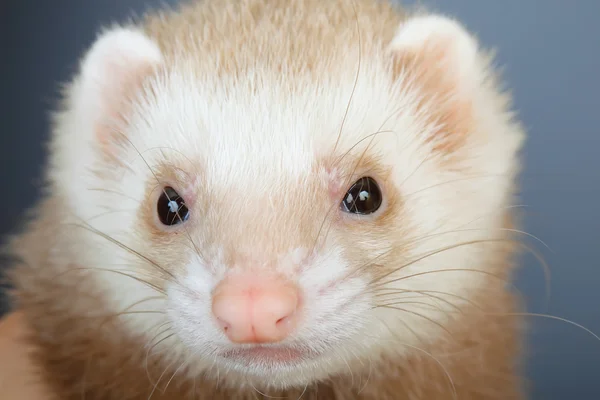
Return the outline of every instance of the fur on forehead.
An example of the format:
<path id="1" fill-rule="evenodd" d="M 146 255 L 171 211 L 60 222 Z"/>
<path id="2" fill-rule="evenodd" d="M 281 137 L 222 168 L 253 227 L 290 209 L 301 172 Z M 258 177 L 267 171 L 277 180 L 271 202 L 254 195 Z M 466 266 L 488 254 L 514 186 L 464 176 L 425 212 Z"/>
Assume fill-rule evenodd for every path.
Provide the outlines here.
<path id="1" fill-rule="evenodd" d="M 381 140 L 363 141 L 370 136 L 401 136 L 407 133 L 390 131 L 391 128 L 408 130 L 437 145 L 464 142 L 464 137 L 478 128 L 474 124 L 473 100 L 477 95 L 472 83 L 485 75 L 485 64 L 478 59 L 476 44 L 461 26 L 443 17 L 431 16 L 410 19 L 400 26 L 396 35 L 386 46 L 365 49 L 348 41 L 345 52 L 333 50 L 310 64 L 322 74 L 316 78 L 309 70 L 282 69 L 276 60 L 256 58 L 234 73 L 215 76 L 222 66 L 208 49 L 197 50 L 206 58 L 200 61 L 196 52 L 167 59 L 164 74 L 152 87 L 152 93 L 140 115 L 143 131 L 160 131 L 158 135 L 136 135 L 150 147 L 169 144 L 178 149 L 185 149 L 197 156 L 203 153 L 220 155 L 225 159 L 219 159 L 220 179 L 230 177 L 233 170 L 249 167 L 266 172 L 289 172 L 296 177 L 310 169 L 316 155 L 332 155 L 333 146 L 339 153 L 351 148 L 360 152 L 367 143 L 374 152 Z M 277 47 L 272 40 L 262 50 L 276 53 Z M 271 165 L 279 165 L 284 160 L 288 161 L 283 169 L 272 169 Z M 435 70 L 435 77 L 424 74 L 424 70 Z M 389 141 L 383 140 L 387 149 Z"/>
<path id="2" fill-rule="evenodd" d="M 188 159 L 198 161 L 208 182 L 243 189 L 263 188 L 269 182 L 282 189 L 309 175 L 315 164 L 351 152 L 351 159 L 360 159 L 367 146 L 369 155 L 386 166 L 394 166 L 398 178 L 408 174 L 421 162 L 424 154 L 433 159 L 447 159 L 463 150 L 478 146 L 482 151 L 454 163 L 481 173 L 506 173 L 521 139 L 506 109 L 507 99 L 496 92 L 484 58 L 479 56 L 477 44 L 458 22 L 439 16 L 412 17 L 404 21 L 383 9 L 369 9 L 366 2 L 358 1 L 358 15 L 367 20 L 385 14 L 385 29 L 377 30 L 359 25 L 365 37 L 344 37 L 344 33 L 357 30 L 351 18 L 309 2 L 303 16 L 325 10 L 344 22 L 332 32 L 335 43 L 345 43 L 342 47 L 321 48 L 320 56 L 311 59 L 287 58 L 288 62 L 303 60 L 306 69 L 282 68 L 276 57 L 254 57 L 233 73 L 208 74 L 209 67 L 224 68 L 222 56 L 212 45 L 233 50 L 229 56 L 237 60 L 238 45 L 251 44 L 232 32 L 215 41 L 204 40 L 211 29 L 200 29 L 198 20 L 216 24 L 219 17 L 198 6 L 197 19 L 186 20 L 176 14 L 149 21 L 144 30 L 117 28 L 104 32 L 85 57 L 80 75 L 73 85 L 67 108 L 57 119 L 62 126 L 55 140 L 54 177 L 68 183 L 76 199 L 82 170 L 88 171 L 93 163 L 106 174 L 119 174 L 119 168 L 107 168 L 102 160 L 115 162 L 150 176 L 150 172 L 140 153 L 151 163 L 161 160 L 175 160 Z M 262 44 L 267 53 L 282 47 L 276 37 Z M 245 12 L 228 10 L 227 17 L 248 22 Z M 183 31 L 188 37 L 195 25 L 198 39 L 191 44 L 183 41 Z M 294 44 L 293 35 L 285 35 L 288 45 Z M 325 18 L 315 26 L 329 26 Z M 284 22 L 274 17 L 274 28 Z M 321 71 L 317 77 L 310 71 Z"/>
<path id="3" fill-rule="evenodd" d="M 184 154 L 186 158 L 201 160 L 205 175 L 215 183 L 230 184 L 243 170 L 248 173 L 239 177 L 248 181 L 266 179 L 276 182 L 286 179 L 293 181 L 304 178 L 318 165 L 331 166 L 346 152 L 350 160 L 356 160 L 369 144 L 369 156 L 374 157 L 383 150 L 382 140 L 368 141 L 368 136 L 378 136 L 397 105 L 392 102 L 386 73 L 376 64 L 363 68 L 364 77 L 354 88 L 355 66 L 340 68 L 337 78 L 325 77 L 319 83 L 305 77 L 291 77 L 298 85 L 298 79 L 304 79 L 301 90 L 290 93 L 290 86 L 286 84 L 287 76 L 275 76 L 267 70 L 262 74 L 261 83 L 253 87 L 252 83 L 230 79 L 202 81 L 180 69 L 171 73 L 153 89 L 157 95 L 145 107 L 138 118 L 133 117 L 132 137 L 146 148 L 164 148 L 163 155 L 168 158 L 177 158 Z M 362 98 L 351 101 L 353 91 Z M 342 163 L 350 168 L 355 165 Z"/>

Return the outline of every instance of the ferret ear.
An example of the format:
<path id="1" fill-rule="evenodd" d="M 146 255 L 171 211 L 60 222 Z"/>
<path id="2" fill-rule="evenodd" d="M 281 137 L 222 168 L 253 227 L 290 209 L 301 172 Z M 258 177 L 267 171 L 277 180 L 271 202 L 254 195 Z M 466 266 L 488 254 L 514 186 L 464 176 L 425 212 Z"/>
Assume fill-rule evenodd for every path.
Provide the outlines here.
<path id="1" fill-rule="evenodd" d="M 73 100 L 73 105 L 92 127 L 95 136 L 94 141 L 104 147 L 108 146 L 116 139 L 115 135 L 127 118 L 131 108 L 131 100 L 141 89 L 144 81 L 162 61 L 162 55 L 158 46 L 140 30 L 133 28 L 114 27 L 101 33 L 82 60 L 80 69 L 78 89 Z"/>
<path id="2" fill-rule="evenodd" d="M 475 92 L 481 84 L 485 71 L 479 54 L 477 41 L 461 24 L 450 18 L 439 15 L 425 15 L 423 16 L 413 16 L 402 23 L 389 46 L 394 58 L 394 74 L 418 94 L 417 111 L 422 111 L 422 115 L 429 115 L 438 133 L 434 140 L 447 151 L 457 143 L 456 139 L 470 131 Z"/>
<path id="3" fill-rule="evenodd" d="M 421 68 L 433 70 L 444 75 L 446 79 L 453 82 L 459 90 L 467 91 L 477 74 L 478 44 L 474 37 L 458 22 L 450 18 L 438 15 L 412 17 L 404 22 L 397 32 L 390 46 L 400 61 L 415 63 Z"/>

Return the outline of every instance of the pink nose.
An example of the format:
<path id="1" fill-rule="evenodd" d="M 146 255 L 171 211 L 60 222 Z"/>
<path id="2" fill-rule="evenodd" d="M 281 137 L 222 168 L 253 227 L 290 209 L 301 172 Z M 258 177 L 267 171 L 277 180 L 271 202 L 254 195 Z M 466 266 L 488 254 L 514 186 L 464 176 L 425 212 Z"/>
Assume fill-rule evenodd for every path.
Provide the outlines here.
<path id="1" fill-rule="evenodd" d="M 234 343 L 271 343 L 278 342 L 286 338 L 291 332 L 296 324 L 299 302 L 299 294 L 296 286 L 287 281 L 272 277 L 267 278 L 263 277 L 243 275 L 229 277 L 219 284 L 214 292 L 212 308 L 213 313 L 227 337 Z"/>

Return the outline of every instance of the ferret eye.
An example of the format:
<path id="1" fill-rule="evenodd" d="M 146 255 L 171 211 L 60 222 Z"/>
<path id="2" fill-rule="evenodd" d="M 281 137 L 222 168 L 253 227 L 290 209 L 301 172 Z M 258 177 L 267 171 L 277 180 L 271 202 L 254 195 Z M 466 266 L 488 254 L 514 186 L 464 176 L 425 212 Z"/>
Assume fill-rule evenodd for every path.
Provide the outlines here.
<path id="1" fill-rule="evenodd" d="M 382 204 L 382 193 L 377 183 L 373 178 L 367 177 L 363 177 L 354 183 L 347 192 L 340 205 L 341 209 L 346 212 L 356 214 L 370 214 L 376 212 Z"/>
<path id="2" fill-rule="evenodd" d="M 176 225 L 187 220 L 189 216 L 189 211 L 183 200 L 175 190 L 170 187 L 163 188 L 163 190 L 158 200 L 157 206 L 157 210 L 160 221 L 165 225 L 171 226 Z"/>

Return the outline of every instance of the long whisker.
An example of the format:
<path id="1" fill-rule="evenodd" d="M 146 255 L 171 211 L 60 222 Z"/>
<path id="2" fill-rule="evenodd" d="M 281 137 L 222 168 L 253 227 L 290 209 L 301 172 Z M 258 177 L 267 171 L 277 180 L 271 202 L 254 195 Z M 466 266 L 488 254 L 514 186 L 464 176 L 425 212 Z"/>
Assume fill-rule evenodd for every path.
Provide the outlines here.
<path id="1" fill-rule="evenodd" d="M 304 395 L 307 391 L 309 384 L 307 383 L 304 388 L 304 389 L 300 395 L 297 400 L 301 400 Z"/>
<path id="2" fill-rule="evenodd" d="M 417 243 L 431 238 L 443 235 L 453 234 L 461 230 L 453 230 L 435 232 L 412 239 L 402 244 L 401 248 L 395 247 L 388 250 L 378 255 L 371 260 L 359 266 L 353 268 L 348 274 L 347 279 L 351 276 L 373 265 L 376 260 L 389 254 L 393 251 L 398 251 Z M 547 286 L 547 291 L 549 291 L 549 269 L 542 256 L 531 248 L 517 241 L 511 241 L 507 239 L 498 238 L 499 241 L 505 240 L 504 241 L 518 245 L 531 252 L 534 254 L 544 269 L 546 276 Z M 485 231 L 486 229 L 471 228 L 463 230 L 464 231 L 472 230 L 474 231 L 478 230 Z M 515 231 L 514 233 L 519 233 Z"/>
<path id="3" fill-rule="evenodd" d="M 352 4 L 355 15 L 356 21 L 356 26 L 358 37 L 358 57 L 357 70 L 353 86 L 349 100 L 342 121 L 336 142 L 333 149 L 334 154 L 341 138 L 343 130 L 349 111 L 355 92 L 360 74 L 361 69 L 362 55 L 362 43 L 360 27 L 357 10 L 356 9 L 355 4 Z"/>
<path id="4" fill-rule="evenodd" d="M 345 157 L 349 155 L 351 152 L 353 150 L 360 144 L 364 141 L 368 139 L 372 140 L 377 136 L 383 133 L 395 133 L 395 131 L 391 130 L 381 130 L 382 126 L 391 118 L 389 116 L 384 122 L 380 128 L 376 131 L 370 134 L 365 136 L 359 140 L 353 145 L 344 153 L 339 158 L 336 163 L 337 164 L 341 163 Z"/>
<path id="5" fill-rule="evenodd" d="M 148 400 L 150 400 L 154 393 L 158 387 L 159 382 L 160 382 L 165 374 L 171 367 L 175 362 L 175 360 L 173 360 L 166 366 L 162 373 L 159 377 L 155 384 L 154 383 L 153 388 L 148 398 Z M 168 338 L 174 335 L 175 334 L 172 334 L 167 337 Z M 166 339 L 167 338 L 163 339 L 160 341 L 166 340 Z"/>
<path id="6" fill-rule="evenodd" d="M 471 245 L 475 244 L 497 242 L 506 242 L 506 239 L 479 239 L 455 244 L 438 249 L 428 253 L 409 262 L 404 264 L 399 267 L 392 270 L 382 275 L 377 277 L 370 282 L 372 285 L 380 281 L 398 271 L 409 266 L 425 259 L 434 255 L 439 254 L 446 251 L 457 248 Z M 493 276 L 490 272 L 489 274 Z"/>
<path id="7" fill-rule="evenodd" d="M 480 312 L 477 313 L 480 315 L 490 316 L 507 317 L 535 317 L 559 321 L 563 322 L 578 328 L 582 330 L 600 342 L 600 335 L 597 334 L 590 329 L 577 322 L 561 317 L 553 315 L 547 314 L 536 313 L 522 312 L 489 312 L 479 308 Z M 473 314 L 465 311 L 461 311 L 461 315 L 462 314 L 466 315 Z M 444 311 L 449 313 L 453 313 L 453 311 Z M 397 309 L 394 307 L 383 307 L 386 308 L 392 308 Z M 399 311 L 407 311 L 402 309 Z"/>
<path id="8" fill-rule="evenodd" d="M 428 317 L 424 316 L 417 312 L 394 306 L 391 306 L 382 305 L 375 307 L 378 308 L 388 308 L 397 310 L 405 312 L 427 320 L 433 324 L 437 326 L 444 331 L 451 337 L 452 337 L 452 335 L 450 331 L 441 324 L 438 322 Z"/>
<path id="9" fill-rule="evenodd" d="M 507 279 L 499 275 L 494 274 L 488 271 L 475 269 L 465 268 L 447 268 L 449 269 L 444 269 L 425 271 L 416 273 L 398 278 L 382 283 L 385 285 L 391 283 L 400 281 L 416 277 L 435 273 L 454 272 L 472 272 L 479 273 L 499 279 L 503 282 L 507 282 Z"/>
<path id="10" fill-rule="evenodd" d="M 166 372 L 174 363 L 174 361 L 173 361 L 166 367 L 165 368 L 163 372 L 160 376 L 153 388 L 147 400 L 150 400 L 152 397 L 157 388 L 160 381 Z"/>
<path id="11" fill-rule="evenodd" d="M 404 305 L 412 305 L 423 306 L 431 310 L 440 310 L 439 307 L 435 307 L 433 304 L 422 301 L 407 301 L 406 299 L 402 299 L 398 300 L 391 301 L 384 303 L 380 303 L 373 306 L 372 305 L 372 309 L 381 308 L 388 308 L 393 306 Z"/>
<path id="12" fill-rule="evenodd" d="M 344 157 L 349 154 L 351 150 L 364 140 L 371 138 L 371 141 L 361 156 L 361 160 L 368 149 L 370 145 L 376 136 L 381 133 L 388 132 L 394 132 L 392 131 L 385 131 L 379 130 L 369 135 L 368 135 L 360 140 L 347 151 L 337 162 L 341 162 Z M 320 239 L 321 233 L 326 222 L 327 222 L 332 211 L 336 210 L 338 204 L 336 203 L 331 206 L 327 212 L 320 226 L 315 238 L 315 242 L 313 246 L 313 253 Z M 354 172 L 348 175 L 346 184 L 348 184 L 352 178 L 354 174 Z M 324 240 L 326 239 L 330 230 L 331 224 L 327 229 L 324 236 Z M 360 162 L 360 158 L 356 165 L 355 170 Z"/>
<path id="13" fill-rule="evenodd" d="M 118 191 L 114 190 L 107 189 L 103 188 L 89 188 L 86 190 L 91 191 L 99 191 L 114 194 L 127 198 L 134 201 L 138 202 L 138 200 L 132 197 Z"/>
<path id="14" fill-rule="evenodd" d="M 120 210 L 112 209 L 92 216 L 85 221 L 86 223 L 90 223 L 92 221 L 96 220 L 96 219 L 104 217 L 108 215 L 114 214 L 131 212 L 131 210 L 123 209 Z"/>
<path id="15" fill-rule="evenodd" d="M 153 260 L 128 246 L 127 246 L 120 241 L 101 231 L 84 222 L 83 221 L 84 225 L 74 224 L 73 225 L 80 228 L 87 230 L 92 233 L 96 234 L 101 237 L 134 255 L 147 262 L 158 269 L 163 273 L 175 280 L 176 278 L 173 274 L 161 266 Z"/>
<path id="16" fill-rule="evenodd" d="M 333 351 L 339 359 L 343 361 L 345 363 L 348 370 L 350 374 L 351 380 L 351 386 L 354 386 L 354 375 L 352 369 L 349 364 L 346 358 L 342 353 L 341 355 L 339 349 L 335 349 L 334 347 Z"/>
<path id="17" fill-rule="evenodd" d="M 515 241 L 508 239 L 503 239 L 481 239 L 484 241 L 504 241 L 521 247 L 526 250 L 534 256 L 540 264 L 545 276 L 546 298 L 546 302 L 549 301 L 551 289 L 551 278 L 550 269 L 543 257 L 537 250 L 519 241 Z M 419 238 L 417 240 L 404 244 L 404 246 L 432 237 L 460 232 L 475 231 L 483 231 L 486 229 L 472 228 L 467 229 L 457 230 L 436 233 Z M 497 228 L 498 231 L 505 232 L 523 234 L 527 235 L 527 233 L 522 231 L 502 228 Z M 441 252 L 445 250 L 454 248 L 458 245 L 453 245 L 447 247 L 428 255 L 438 254 L 436 252 Z M 370 263 L 365 263 L 357 269 L 361 270 L 373 264 L 372 260 Z M 395 272 L 404 267 L 404 266 L 389 272 L 387 275 L 390 275 Z M 414 261 L 421 261 L 423 258 Z M 375 258 L 381 257 L 383 255 L 380 255 Z M 469 244 L 472 242 L 468 242 L 464 244 Z"/>
<path id="18" fill-rule="evenodd" d="M 139 277 L 126 273 L 122 271 L 105 268 L 94 268 L 76 267 L 60 273 L 56 277 L 72 272 L 77 271 L 96 271 L 109 272 L 113 273 L 133 279 L 166 296 L 166 292 L 158 286 Z"/>
<path id="19" fill-rule="evenodd" d="M 328 221 L 330 213 L 337 209 L 338 204 L 334 204 L 332 205 L 331 205 L 323 220 L 315 237 L 315 240 L 312 249 L 311 253 L 314 253 L 318 244 L 322 230 L 326 222 Z"/>
<path id="20" fill-rule="evenodd" d="M 539 263 L 543 271 L 545 280 L 545 290 L 546 298 L 545 303 L 547 308 L 550 300 L 551 292 L 551 276 L 550 267 L 544 259 L 540 252 L 533 248 L 522 243 L 520 243 L 520 246 L 534 256 Z"/>
<path id="21" fill-rule="evenodd" d="M 364 137 L 358 141 L 352 146 L 344 153 L 342 155 L 336 162 L 336 164 L 340 164 L 346 156 L 350 154 L 353 149 L 365 140 L 378 135 L 382 133 L 395 133 L 395 130 L 383 130 L 383 128 L 392 117 L 396 116 L 398 112 L 402 109 L 403 105 L 400 105 L 394 109 L 384 120 L 379 127 L 376 132 L 370 134 Z"/>
<path id="22" fill-rule="evenodd" d="M 460 311 L 460 307 L 453 303 L 439 296 L 436 296 L 436 294 L 445 295 L 456 298 L 466 303 L 475 308 L 482 309 L 472 301 L 463 296 L 451 293 L 441 291 L 429 290 L 418 290 L 398 289 L 400 294 L 409 293 L 413 293 L 417 294 L 424 295 L 438 299 L 444 302 L 454 308 Z M 375 298 L 388 294 L 396 294 L 392 289 L 388 292 L 379 293 L 375 294 Z"/>
<path id="23" fill-rule="evenodd" d="M 525 317 L 530 316 L 544 318 L 561 321 L 579 328 L 583 330 L 592 336 L 597 340 L 600 341 L 600 337 L 595 333 L 589 329 L 582 325 L 571 320 L 564 318 L 556 316 L 544 314 L 534 313 L 491 313 L 491 315 L 506 316 L 521 316 Z"/>
<path id="24" fill-rule="evenodd" d="M 253 389 L 255 391 L 263 397 L 265 398 L 274 399 L 283 399 L 287 397 L 279 396 L 272 396 L 265 393 L 264 393 L 254 386 L 254 384 L 249 380 L 247 380 L 248 383 Z"/>
<path id="25" fill-rule="evenodd" d="M 153 381 L 150 375 L 149 366 L 149 359 L 150 355 L 154 348 L 164 341 L 165 341 L 174 336 L 176 333 L 172 333 L 159 340 L 154 344 L 148 347 L 145 357 L 145 367 L 147 376 L 149 381 L 152 385 L 158 384 Z M 170 331 L 172 327 L 168 327 L 155 335 L 149 343 L 151 343 L 155 340 L 160 336 Z"/>
<path id="26" fill-rule="evenodd" d="M 393 273 L 402 269 L 433 254 L 437 254 L 455 246 L 467 245 L 471 242 L 460 243 L 459 244 L 431 252 L 408 263 L 404 264 L 390 272 L 383 275 L 372 280 L 369 290 L 374 290 L 381 286 L 391 283 L 414 277 L 438 272 L 461 271 L 466 271 L 475 272 L 487 275 L 508 283 L 508 279 L 488 271 L 469 268 L 460 268 L 436 270 L 425 271 L 402 277 L 391 280 L 380 282 L 376 285 L 374 284 L 389 276 Z M 547 279 L 547 293 L 549 297 L 549 283 Z M 491 240 L 482 240 L 486 242 Z M 479 241 L 474 241 L 478 243 Z"/>
<path id="27" fill-rule="evenodd" d="M 369 372 L 365 381 L 365 382 L 362 387 L 358 392 L 357 395 L 360 395 L 368 385 L 370 379 L 372 375 L 373 367 L 373 362 L 371 357 L 370 356 L 368 357 L 369 363 Z"/>
<path id="28" fill-rule="evenodd" d="M 430 159 L 431 155 L 432 154 L 428 154 L 417 166 L 404 180 L 400 183 L 399 187 L 402 187 L 413 175 L 417 173 L 420 168 Z"/>
<path id="29" fill-rule="evenodd" d="M 475 179 L 484 179 L 496 177 L 502 177 L 507 174 L 487 174 L 485 175 L 469 176 L 465 177 L 457 178 L 442 182 L 438 183 L 422 188 L 416 190 L 412 192 L 402 195 L 406 198 L 411 197 L 415 195 L 423 192 L 437 187 L 459 182 L 465 181 L 469 181 Z"/>
<path id="30" fill-rule="evenodd" d="M 133 148 L 142 160 L 149 170 L 154 177 L 158 185 L 160 185 L 160 180 L 150 165 L 142 154 L 137 148 L 133 142 L 129 139 L 127 135 L 120 131 L 114 132 L 121 135 Z M 187 235 L 189 240 L 193 245 L 197 252 L 198 256 L 203 257 L 202 254 L 197 247 L 192 239 L 191 235 L 185 225 L 183 228 Z M 176 214 L 180 221 L 184 221 L 179 213 L 179 210 L 177 210 Z M 163 193 L 168 197 L 165 188 L 162 188 Z"/>
<path id="31" fill-rule="evenodd" d="M 357 170 L 366 154 L 373 143 L 376 137 L 374 134 L 365 148 L 356 162 L 352 171 L 348 176 L 347 180 L 346 181 L 346 186 L 349 186 Z M 358 199 L 354 199 L 352 206 L 355 206 L 355 204 Z"/>
<path id="32" fill-rule="evenodd" d="M 170 384 L 175 377 L 179 372 L 180 370 L 186 366 L 187 363 L 184 359 L 181 364 L 175 371 L 165 386 L 163 390 L 163 394 L 167 390 Z"/>
<path id="33" fill-rule="evenodd" d="M 458 396 L 456 388 L 453 380 L 450 374 L 445 366 L 435 357 L 430 353 L 416 346 L 413 346 L 406 343 L 397 343 L 399 344 L 413 349 L 419 351 L 423 353 L 432 359 L 438 364 L 447 378 L 451 387 L 452 393 L 452 398 L 457 400 Z"/>
<path id="34" fill-rule="evenodd" d="M 403 324 L 406 330 L 410 332 L 415 336 L 416 340 L 421 341 L 422 339 L 417 333 L 405 320 L 401 319 L 398 321 Z M 374 310 L 377 307 L 373 307 Z M 388 328 L 389 330 L 389 327 Z"/>
<path id="35" fill-rule="evenodd" d="M 434 356 L 429 352 L 416 346 L 411 345 L 400 341 L 397 342 L 397 344 L 408 347 L 412 349 L 420 352 L 426 355 L 439 365 L 439 366 L 447 378 L 451 387 L 453 399 L 457 400 L 457 396 L 458 396 L 454 382 L 449 372 L 445 366 Z M 396 336 L 394 332 L 385 322 L 380 319 L 380 323 L 386 327 L 392 335 L 392 336 Z"/>
<path id="36" fill-rule="evenodd" d="M 419 294 L 421 298 L 423 296 L 436 300 L 440 301 L 446 304 L 460 312 L 461 311 L 460 307 L 446 299 L 431 293 L 427 293 L 427 291 L 420 291 L 416 290 L 414 291 L 410 291 L 402 292 L 405 293 Z M 400 295 L 399 299 L 406 300 L 406 297 Z M 390 305 L 394 305 L 394 303 L 380 303 L 383 304 Z M 411 304 L 419 304 L 419 302 L 411 302 Z M 432 306 L 431 304 L 427 303 L 422 303 L 426 305 Z M 388 302 L 394 301 L 391 299 L 387 299 Z M 410 298 L 411 300 L 415 298 L 414 296 Z M 377 295 L 374 297 L 378 297 Z"/>
<path id="37" fill-rule="evenodd" d="M 190 164 L 190 165 L 194 165 L 194 164 L 190 158 L 186 155 L 183 152 L 171 147 L 165 146 L 155 146 L 157 147 L 152 147 L 148 148 L 142 152 L 140 154 L 155 150 L 161 150 L 161 151 L 165 150 L 169 150 L 177 153 L 186 159 Z M 186 171 L 181 170 L 185 173 Z"/>

